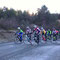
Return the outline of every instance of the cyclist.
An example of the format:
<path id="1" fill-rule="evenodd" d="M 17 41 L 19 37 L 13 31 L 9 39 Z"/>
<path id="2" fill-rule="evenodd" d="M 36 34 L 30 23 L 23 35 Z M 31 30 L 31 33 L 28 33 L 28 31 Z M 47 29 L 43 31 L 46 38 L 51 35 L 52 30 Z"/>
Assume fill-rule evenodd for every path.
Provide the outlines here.
<path id="1" fill-rule="evenodd" d="M 46 33 L 47 35 L 47 39 L 51 40 L 49 39 L 51 39 L 52 32 L 49 28 Z"/>
<path id="2" fill-rule="evenodd" d="M 18 39 L 19 39 L 20 42 L 22 42 L 23 30 L 19 27 L 18 26 L 16 34 Z"/>
<path id="3" fill-rule="evenodd" d="M 54 27 L 52 32 L 53 36 L 53 41 L 57 40 L 57 33 L 55 28 Z"/>
<path id="4" fill-rule="evenodd" d="M 45 29 L 42 27 L 41 28 L 41 32 L 43 40 L 46 41 L 47 38 Z"/>
<path id="5" fill-rule="evenodd" d="M 37 44 L 39 44 L 39 37 L 40 31 L 39 26 L 38 28 L 35 24 L 34 27 L 33 31 L 34 35 L 34 39 Z M 36 41 L 35 39 L 36 36 Z"/>
<path id="6" fill-rule="evenodd" d="M 26 32 L 28 41 L 28 43 L 29 41 L 32 46 L 31 38 L 31 34 L 32 32 L 29 26 L 27 26 L 26 28 Z"/>

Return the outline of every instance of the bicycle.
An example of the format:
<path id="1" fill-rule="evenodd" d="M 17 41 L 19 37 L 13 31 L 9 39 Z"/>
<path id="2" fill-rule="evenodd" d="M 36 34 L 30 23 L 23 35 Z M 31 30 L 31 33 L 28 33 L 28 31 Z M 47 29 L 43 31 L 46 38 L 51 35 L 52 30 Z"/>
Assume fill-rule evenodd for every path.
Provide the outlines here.
<path id="1" fill-rule="evenodd" d="M 50 40 L 51 40 L 51 35 L 47 35 L 47 39 Z"/>
<path id="2" fill-rule="evenodd" d="M 39 43 L 39 34 L 35 33 L 34 36 L 34 40 L 38 45 Z"/>
<path id="3" fill-rule="evenodd" d="M 20 43 L 24 42 L 23 35 L 19 34 L 19 35 L 15 33 L 15 43 Z"/>
<path id="4" fill-rule="evenodd" d="M 30 33 L 26 35 L 28 41 L 32 46 L 31 37 L 31 33 Z"/>
<path id="5" fill-rule="evenodd" d="M 55 33 L 53 36 L 53 41 L 56 41 L 57 39 L 57 37 Z"/>

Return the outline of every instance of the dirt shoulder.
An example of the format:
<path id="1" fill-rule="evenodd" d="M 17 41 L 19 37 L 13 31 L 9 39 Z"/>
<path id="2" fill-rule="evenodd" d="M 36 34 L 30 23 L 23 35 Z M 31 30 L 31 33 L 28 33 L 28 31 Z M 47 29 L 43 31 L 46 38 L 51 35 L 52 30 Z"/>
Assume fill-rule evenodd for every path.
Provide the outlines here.
<path id="1" fill-rule="evenodd" d="M 9 42 L 11 42 L 15 40 L 15 32 L 17 31 L 13 30 L 7 30 L 9 31 L 5 30 L 0 30 L 0 43 Z"/>

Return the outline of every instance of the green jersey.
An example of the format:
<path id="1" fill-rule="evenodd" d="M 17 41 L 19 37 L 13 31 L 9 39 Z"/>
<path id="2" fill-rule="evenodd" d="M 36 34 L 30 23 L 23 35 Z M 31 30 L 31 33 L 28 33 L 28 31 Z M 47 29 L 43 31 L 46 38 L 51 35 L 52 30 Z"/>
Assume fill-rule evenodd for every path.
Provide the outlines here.
<path id="1" fill-rule="evenodd" d="M 21 28 L 20 31 L 21 32 L 23 33 L 23 30 Z"/>
<path id="2" fill-rule="evenodd" d="M 52 32 L 51 31 L 47 31 L 47 34 L 52 34 Z"/>

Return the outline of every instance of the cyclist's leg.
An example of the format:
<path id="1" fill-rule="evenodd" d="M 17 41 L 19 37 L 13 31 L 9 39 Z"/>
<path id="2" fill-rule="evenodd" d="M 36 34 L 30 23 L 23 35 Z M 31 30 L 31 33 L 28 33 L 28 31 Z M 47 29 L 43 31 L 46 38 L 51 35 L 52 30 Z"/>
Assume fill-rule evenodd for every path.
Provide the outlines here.
<path id="1" fill-rule="evenodd" d="M 53 41 L 57 40 L 56 39 L 56 34 L 53 34 Z"/>
<path id="2" fill-rule="evenodd" d="M 50 32 L 49 34 L 49 41 L 50 39 Z"/>
<path id="3" fill-rule="evenodd" d="M 30 45 L 31 44 L 32 46 L 31 38 L 31 34 L 29 34 Z"/>
<path id="4" fill-rule="evenodd" d="M 37 42 L 39 45 L 39 35 L 37 35 Z"/>
<path id="5" fill-rule="evenodd" d="M 31 41 L 31 34 L 29 34 L 29 38 Z"/>
<path id="6" fill-rule="evenodd" d="M 56 41 L 57 39 L 57 34 L 55 35 L 56 37 Z"/>
<path id="7" fill-rule="evenodd" d="M 22 36 L 20 36 L 20 42 L 22 42 Z"/>
<path id="8" fill-rule="evenodd" d="M 45 41 L 47 41 L 47 34 L 45 32 Z"/>
<path id="9" fill-rule="evenodd" d="M 21 43 L 22 41 L 22 37 L 23 33 L 20 34 L 20 39 L 19 39 Z"/>
<path id="10" fill-rule="evenodd" d="M 34 41 L 36 42 L 37 39 L 37 35 L 35 33 L 34 35 Z"/>
<path id="11" fill-rule="evenodd" d="M 51 39 L 51 33 L 50 35 L 50 41 Z"/>
<path id="12" fill-rule="evenodd" d="M 27 38 L 28 42 L 32 45 L 30 33 L 29 35 L 28 33 Z"/>
<path id="13" fill-rule="evenodd" d="M 42 35 L 43 40 L 45 41 L 45 37 L 46 36 Z"/>

